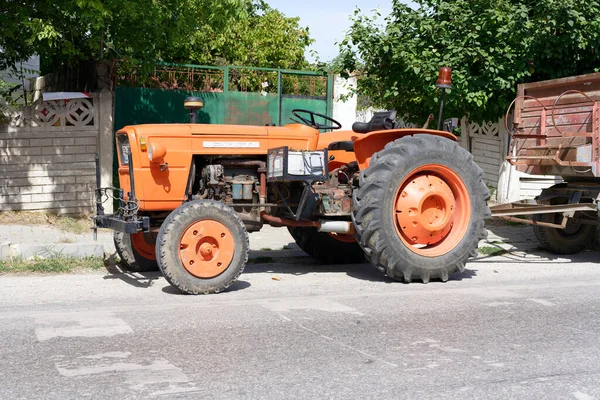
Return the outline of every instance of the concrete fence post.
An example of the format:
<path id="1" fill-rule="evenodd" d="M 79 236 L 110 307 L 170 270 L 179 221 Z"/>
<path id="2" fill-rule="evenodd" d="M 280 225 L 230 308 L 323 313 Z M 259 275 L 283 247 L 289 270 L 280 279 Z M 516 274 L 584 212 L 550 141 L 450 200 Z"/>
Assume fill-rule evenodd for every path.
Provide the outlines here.
<path id="1" fill-rule="evenodd" d="M 101 177 L 101 187 L 107 187 L 113 186 L 113 180 L 114 134 L 113 112 L 114 104 L 114 92 L 105 89 L 98 93 L 98 103 L 97 112 L 99 124 L 97 145 L 100 165 Z M 113 201 L 104 202 L 105 212 L 109 213 L 113 213 Z"/>

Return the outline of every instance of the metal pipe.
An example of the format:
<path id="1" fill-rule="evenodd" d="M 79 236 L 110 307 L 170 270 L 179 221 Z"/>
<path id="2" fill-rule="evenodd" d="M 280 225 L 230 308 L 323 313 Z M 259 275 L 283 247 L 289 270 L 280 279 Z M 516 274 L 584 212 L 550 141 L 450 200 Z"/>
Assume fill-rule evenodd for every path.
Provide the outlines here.
<path id="1" fill-rule="evenodd" d="M 266 171 L 262 172 L 260 172 L 260 178 L 259 197 L 259 202 L 262 204 L 266 203 Z"/>
<path id="2" fill-rule="evenodd" d="M 438 132 L 441 128 L 441 127 L 443 112 L 445 98 L 446 90 L 445 88 L 442 88 L 442 94 L 441 99 L 440 108 L 437 126 L 437 127 Z"/>
<path id="3" fill-rule="evenodd" d="M 128 163 L 128 167 L 130 178 L 130 197 L 128 200 L 131 202 L 135 202 L 136 198 L 135 193 L 135 189 L 134 172 L 133 165 L 132 154 L 133 153 L 129 152 Z"/>
<path id="4" fill-rule="evenodd" d="M 265 161 L 257 160 L 220 160 L 219 163 L 225 166 L 251 167 L 264 168 L 266 173 L 266 163 Z"/>
<path id="5" fill-rule="evenodd" d="M 316 221 L 298 221 L 277 217 L 270 215 L 265 212 L 261 212 L 261 216 L 264 220 L 270 224 L 274 224 L 283 226 L 306 227 L 316 227 L 316 228 L 320 227 L 320 222 Z"/>
<path id="6" fill-rule="evenodd" d="M 563 220 L 561 225 L 557 224 L 539 221 L 537 221 L 525 219 L 513 217 L 500 217 L 503 219 L 512 222 L 522 223 L 524 224 L 535 225 L 559 229 L 565 229 L 569 218 L 567 217 L 563 217 Z"/>
<path id="7" fill-rule="evenodd" d="M 595 212 L 598 210 L 596 205 L 589 203 L 583 203 L 581 204 L 576 204 L 554 205 L 546 206 L 540 205 L 524 206 L 520 207 L 518 206 L 512 207 L 513 204 L 509 204 L 504 207 L 504 205 L 491 208 L 492 217 L 504 217 L 520 215 L 546 214 L 581 211 L 590 211 Z"/>
<path id="8" fill-rule="evenodd" d="M 99 162 L 99 157 L 97 153 L 95 157 L 96 179 L 96 214 L 99 215 L 104 215 L 104 208 L 102 203 L 101 182 L 101 174 Z"/>
<path id="9" fill-rule="evenodd" d="M 355 228 L 353 223 L 349 221 L 338 221 L 320 220 L 320 225 L 318 229 L 319 232 L 337 233 L 346 234 L 355 234 L 356 232 Z"/>
<path id="10" fill-rule="evenodd" d="M 282 226 L 305 227 L 315 227 L 320 232 L 346 234 L 355 234 L 356 232 L 353 222 L 348 221 L 332 221 L 328 220 L 312 221 L 297 221 L 291 219 L 276 217 L 261 211 L 261 218 L 270 224 Z"/>

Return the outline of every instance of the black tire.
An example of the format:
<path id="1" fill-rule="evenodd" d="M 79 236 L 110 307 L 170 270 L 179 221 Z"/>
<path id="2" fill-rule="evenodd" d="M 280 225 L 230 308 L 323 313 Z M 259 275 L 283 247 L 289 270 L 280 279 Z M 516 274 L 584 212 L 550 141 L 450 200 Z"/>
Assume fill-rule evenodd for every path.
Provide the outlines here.
<path id="1" fill-rule="evenodd" d="M 115 231 L 113 239 L 116 250 L 122 262 L 123 267 L 127 270 L 133 272 L 144 272 L 157 271 L 159 270 L 157 262 L 155 258 L 146 257 L 139 253 L 132 244 L 131 234 Z M 150 233 L 144 233 L 144 239 L 150 243 L 156 241 L 156 236 Z"/>
<path id="2" fill-rule="evenodd" d="M 457 271 L 463 272 L 467 259 L 477 256 L 478 242 L 487 237 L 484 220 L 491 216 L 487 203 L 489 191 L 483 181 L 483 172 L 473 161 L 473 156 L 452 140 L 432 135 L 423 134 L 401 138 L 387 144 L 384 149 L 372 156 L 368 170 L 361 171 L 358 188 L 353 195 L 354 205 L 353 218 L 357 231 L 357 238 L 369 261 L 389 277 L 408 283 L 417 278 L 426 284 L 431 279 L 448 280 L 449 275 Z M 413 251 L 402 241 L 395 226 L 394 202 L 396 194 L 401 184 L 418 168 L 426 168 L 431 164 L 438 164 L 450 170 L 459 177 L 467 190 L 471 205 L 470 218 L 465 224 L 466 232 L 457 244 L 447 252 L 438 256 L 424 256 Z"/>
<path id="3" fill-rule="evenodd" d="M 562 255 L 574 254 L 586 248 L 594 240 L 597 228 L 593 225 L 575 223 L 569 220 L 565 230 L 562 229 L 533 225 L 534 233 L 540 245 L 546 250 L 555 254 Z M 557 224 L 562 224 L 562 214 L 557 213 L 553 214 L 538 214 L 533 216 L 533 221 L 547 222 Z M 566 200 L 561 203 L 567 203 Z"/>
<path id="4" fill-rule="evenodd" d="M 242 272 L 248 260 L 249 238 L 243 222 L 235 211 L 221 202 L 209 200 L 201 200 L 186 203 L 174 210 L 165 220 L 158 235 L 156 249 L 159 268 L 169 283 L 185 293 L 192 294 L 207 294 L 221 292 L 233 284 Z M 218 222 L 226 227 L 233 237 L 234 249 L 234 255 L 228 267 L 220 274 L 210 278 L 200 278 L 189 272 L 183 265 L 179 257 L 180 240 L 186 229 L 196 222 L 204 220 L 210 220 Z"/>
<path id="5" fill-rule="evenodd" d="M 357 242 L 343 242 L 334 238 L 327 233 L 319 232 L 316 228 L 308 227 L 287 227 L 290 233 L 299 247 L 310 256 L 325 264 L 352 264 L 365 262 L 364 252 Z"/>

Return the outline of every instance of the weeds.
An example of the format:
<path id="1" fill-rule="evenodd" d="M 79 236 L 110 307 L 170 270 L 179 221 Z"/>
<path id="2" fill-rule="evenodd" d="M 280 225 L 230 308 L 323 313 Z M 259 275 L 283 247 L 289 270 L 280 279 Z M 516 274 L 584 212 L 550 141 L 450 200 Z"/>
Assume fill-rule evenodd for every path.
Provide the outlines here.
<path id="1" fill-rule="evenodd" d="M 496 256 L 504 254 L 508 252 L 507 250 L 499 247 L 487 246 L 483 246 L 478 249 L 479 253 L 480 254 L 490 256 Z"/>
<path id="2" fill-rule="evenodd" d="M 31 260 L 27 260 L 22 258 L 13 258 L 8 260 L 0 261 L 0 273 L 68 273 L 85 270 L 98 270 L 104 268 L 104 259 L 99 257 L 92 257 L 79 259 L 68 257 L 58 256 L 45 259 L 41 258 L 36 258 Z"/>

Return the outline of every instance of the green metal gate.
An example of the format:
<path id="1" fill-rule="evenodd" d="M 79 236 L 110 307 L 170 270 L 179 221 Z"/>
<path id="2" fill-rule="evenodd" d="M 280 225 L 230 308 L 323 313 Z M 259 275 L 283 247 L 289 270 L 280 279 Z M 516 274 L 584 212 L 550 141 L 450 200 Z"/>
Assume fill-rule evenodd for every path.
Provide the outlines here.
<path id="1" fill-rule="evenodd" d="M 263 125 L 269 124 L 284 125 L 290 122 L 291 112 L 294 108 L 306 109 L 332 116 L 332 90 L 333 80 L 331 75 L 327 76 L 317 72 L 233 66 L 223 67 L 171 64 L 159 64 L 143 74 L 140 69 L 118 65 L 117 70 L 117 85 L 115 91 L 115 105 L 114 126 L 116 131 L 126 125 L 146 123 L 184 123 L 189 121 L 189 114 L 183 107 L 183 100 L 189 96 L 200 96 L 205 102 L 205 108 L 199 112 L 198 123 L 222 124 Z"/>

